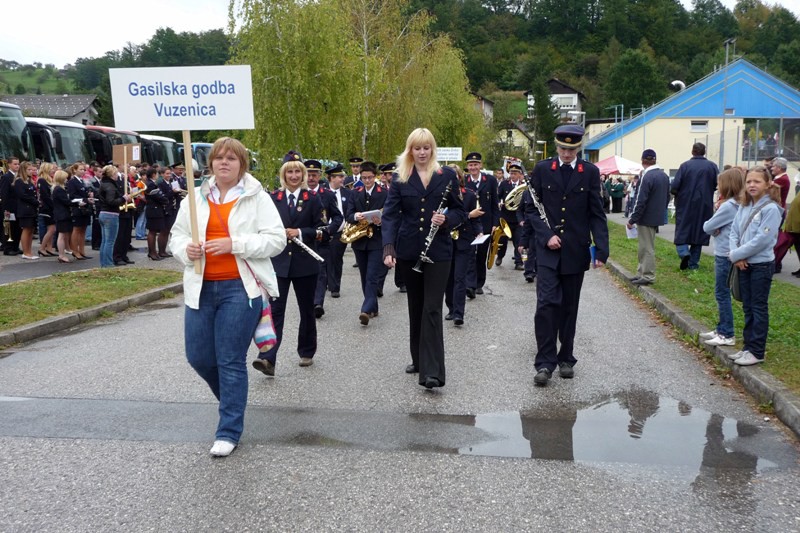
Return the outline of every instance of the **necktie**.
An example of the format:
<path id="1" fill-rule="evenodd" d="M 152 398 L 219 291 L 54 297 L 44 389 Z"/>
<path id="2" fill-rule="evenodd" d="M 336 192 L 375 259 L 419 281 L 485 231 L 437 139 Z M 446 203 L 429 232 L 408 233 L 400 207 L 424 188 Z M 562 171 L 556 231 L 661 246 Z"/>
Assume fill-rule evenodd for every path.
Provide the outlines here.
<path id="1" fill-rule="evenodd" d="M 295 201 L 294 194 L 289 194 L 289 205 L 290 211 L 294 211 L 295 205 Z"/>

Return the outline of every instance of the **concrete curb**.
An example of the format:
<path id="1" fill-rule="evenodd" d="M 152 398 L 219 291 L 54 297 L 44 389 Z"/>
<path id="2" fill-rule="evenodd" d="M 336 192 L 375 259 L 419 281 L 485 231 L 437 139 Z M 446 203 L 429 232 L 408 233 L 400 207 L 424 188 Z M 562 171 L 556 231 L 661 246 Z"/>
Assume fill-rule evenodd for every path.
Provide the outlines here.
<path id="1" fill-rule="evenodd" d="M 49 318 L 11 330 L 0 332 L 0 347 L 5 347 L 15 344 L 35 340 L 55 333 L 67 328 L 72 327 L 95 320 L 105 312 L 118 313 L 132 307 L 136 307 L 141 305 L 159 300 L 165 297 L 166 292 L 178 294 L 183 292 L 183 282 L 177 282 L 171 284 L 155 288 L 120 299 L 108 302 L 94 307 L 81 310 L 68 314 Z"/>
<path id="2" fill-rule="evenodd" d="M 714 355 L 718 363 L 730 369 L 737 381 L 760 403 L 772 403 L 775 415 L 800 438 L 800 399 L 776 378 L 758 366 L 745 367 L 734 364 L 726 355 L 737 351 L 730 347 L 711 347 L 699 342 L 700 348 Z M 704 326 L 667 301 L 662 295 L 649 287 L 640 287 L 632 284 L 629 280 L 632 275 L 616 262 L 609 260 L 607 265 L 611 273 L 622 281 L 628 288 L 638 291 L 640 297 L 681 331 L 697 339 L 699 334 L 705 330 Z"/>

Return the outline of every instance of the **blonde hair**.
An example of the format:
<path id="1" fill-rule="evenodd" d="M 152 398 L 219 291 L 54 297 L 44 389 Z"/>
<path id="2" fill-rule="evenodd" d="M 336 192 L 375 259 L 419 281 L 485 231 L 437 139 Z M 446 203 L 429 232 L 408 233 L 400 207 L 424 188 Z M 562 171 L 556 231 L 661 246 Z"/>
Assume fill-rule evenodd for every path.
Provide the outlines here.
<path id="1" fill-rule="evenodd" d="M 44 162 L 40 165 L 38 174 L 40 178 L 44 178 L 47 183 L 52 186 L 53 180 L 51 174 L 53 170 L 58 168 L 54 163 L 48 162 Z"/>
<path id="2" fill-rule="evenodd" d="M 105 177 L 112 178 L 118 171 L 117 167 L 113 166 L 115 165 L 108 165 L 104 166 L 101 171 L 101 177 Z"/>
<path id="3" fill-rule="evenodd" d="M 279 175 L 280 183 L 282 188 L 286 189 L 286 183 L 285 179 L 286 173 L 289 169 L 301 169 L 303 177 L 299 188 L 307 188 L 308 184 L 307 180 L 308 176 L 306 165 L 301 161 L 296 160 L 292 160 L 288 161 L 282 165 L 279 171 Z"/>
<path id="4" fill-rule="evenodd" d="M 463 187 L 464 185 L 464 175 L 463 171 L 459 165 L 455 163 L 451 163 L 447 165 L 447 166 L 453 169 L 456 173 L 458 177 L 459 184 Z"/>
<path id="5" fill-rule="evenodd" d="M 65 185 L 69 176 L 67 172 L 63 170 L 57 170 L 53 177 L 54 186 L 58 186 L 64 188 Z"/>
<path id="6" fill-rule="evenodd" d="M 240 163 L 240 170 L 238 178 L 241 179 L 248 169 L 248 155 L 246 147 L 238 140 L 230 137 L 221 137 L 214 142 L 208 155 L 209 166 L 213 173 L 213 162 L 216 157 L 224 154 L 230 151 L 236 156 Z"/>
<path id="7" fill-rule="evenodd" d="M 744 170 L 738 167 L 732 167 L 721 173 L 718 178 L 718 187 L 721 198 L 725 200 L 732 198 L 739 202 L 742 190 L 744 189 L 745 181 L 745 174 Z"/>
<path id="8" fill-rule="evenodd" d="M 437 147 L 435 139 L 432 133 L 427 128 L 417 128 L 411 132 L 407 139 L 405 150 L 399 155 L 396 161 L 397 182 L 403 183 L 407 182 L 414 169 L 414 162 L 412 148 L 422 146 L 427 144 L 431 145 L 432 151 L 427 170 L 432 173 L 439 169 L 440 166 L 437 160 Z"/>

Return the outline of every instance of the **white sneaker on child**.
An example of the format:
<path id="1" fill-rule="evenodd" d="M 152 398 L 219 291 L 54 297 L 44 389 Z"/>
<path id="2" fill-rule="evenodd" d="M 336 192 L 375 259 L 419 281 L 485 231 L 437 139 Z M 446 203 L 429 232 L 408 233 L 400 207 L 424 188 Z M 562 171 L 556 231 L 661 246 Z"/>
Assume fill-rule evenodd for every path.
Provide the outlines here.
<path id="1" fill-rule="evenodd" d="M 704 341 L 716 337 L 718 334 L 715 329 L 711 331 L 702 333 L 699 334 L 699 338 Z"/>
<path id="2" fill-rule="evenodd" d="M 735 345 L 735 339 L 733 336 L 727 337 L 718 334 L 714 337 L 704 341 L 704 343 L 710 346 L 731 346 Z"/>
<path id="3" fill-rule="evenodd" d="M 210 454 L 215 457 L 226 457 L 230 455 L 236 447 L 236 445 L 228 441 L 222 440 L 216 440 L 210 450 Z"/>
<path id="4" fill-rule="evenodd" d="M 764 362 L 764 360 L 758 358 L 748 351 L 743 351 L 743 355 L 734 361 L 735 364 L 742 366 L 749 366 Z"/>

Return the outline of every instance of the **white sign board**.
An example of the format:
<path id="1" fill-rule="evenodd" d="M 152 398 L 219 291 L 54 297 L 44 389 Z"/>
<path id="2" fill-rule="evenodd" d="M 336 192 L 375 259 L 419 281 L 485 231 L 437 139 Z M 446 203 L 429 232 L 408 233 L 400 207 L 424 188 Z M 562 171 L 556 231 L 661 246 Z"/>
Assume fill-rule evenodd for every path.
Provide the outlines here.
<path id="1" fill-rule="evenodd" d="M 251 70 L 249 65 L 225 66 L 171 67 L 109 69 L 116 128 L 140 131 L 219 130 L 254 128 Z"/>
<path id="2" fill-rule="evenodd" d="M 437 147 L 437 161 L 462 161 L 462 147 Z"/>

